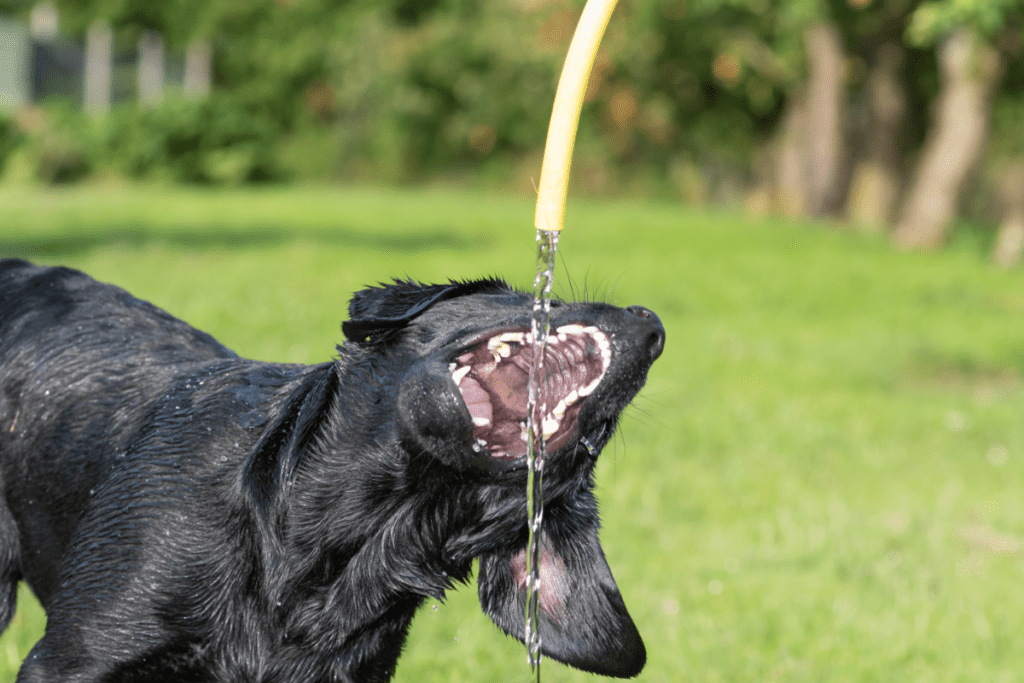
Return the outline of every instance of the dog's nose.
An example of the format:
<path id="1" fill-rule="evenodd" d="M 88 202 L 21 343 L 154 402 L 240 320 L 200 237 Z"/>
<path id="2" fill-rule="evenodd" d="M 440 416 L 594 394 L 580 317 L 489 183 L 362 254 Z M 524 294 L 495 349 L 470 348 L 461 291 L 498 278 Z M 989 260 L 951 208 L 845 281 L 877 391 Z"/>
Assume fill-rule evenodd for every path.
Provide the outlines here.
<path id="1" fill-rule="evenodd" d="M 639 318 L 646 320 L 653 328 L 647 338 L 647 342 L 652 362 L 660 356 L 664 348 L 665 340 L 665 329 L 659 318 L 654 312 L 647 308 L 642 306 L 630 306 L 626 308 L 629 313 Z"/>

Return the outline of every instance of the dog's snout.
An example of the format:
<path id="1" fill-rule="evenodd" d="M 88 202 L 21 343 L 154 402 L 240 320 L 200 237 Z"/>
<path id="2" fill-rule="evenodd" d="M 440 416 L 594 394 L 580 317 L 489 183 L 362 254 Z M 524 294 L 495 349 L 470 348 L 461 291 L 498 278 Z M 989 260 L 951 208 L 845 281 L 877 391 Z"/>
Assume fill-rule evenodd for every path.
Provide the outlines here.
<path id="1" fill-rule="evenodd" d="M 658 316 L 652 311 L 646 307 L 633 305 L 626 308 L 629 313 L 648 322 L 653 329 L 650 331 L 646 340 L 651 357 L 652 362 L 658 358 L 664 350 L 665 338 L 665 329 Z"/>
<path id="2" fill-rule="evenodd" d="M 657 315 L 653 311 L 642 306 L 633 305 L 626 308 L 626 310 L 638 317 L 646 319 L 652 319 L 660 322 Z"/>

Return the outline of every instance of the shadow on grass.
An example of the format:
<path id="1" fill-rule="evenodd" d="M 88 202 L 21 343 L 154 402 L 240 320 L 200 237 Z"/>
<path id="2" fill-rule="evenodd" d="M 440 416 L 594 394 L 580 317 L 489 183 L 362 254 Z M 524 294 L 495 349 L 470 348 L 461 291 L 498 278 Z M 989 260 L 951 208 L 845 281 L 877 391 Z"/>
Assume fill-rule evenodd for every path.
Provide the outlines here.
<path id="1" fill-rule="evenodd" d="M 192 251 L 274 248 L 288 243 L 304 241 L 329 245 L 364 249 L 369 248 L 385 253 L 406 254 L 438 250 L 466 251 L 483 247 L 491 240 L 485 235 L 469 237 L 441 230 L 383 234 L 347 229 L 288 229 L 270 226 L 255 226 L 244 229 L 225 229 L 220 227 L 180 229 L 155 229 L 140 225 L 118 227 L 105 230 L 67 230 L 61 234 L 6 239 L 0 236 L 0 257 L 49 258 L 69 257 L 102 247 L 135 248 L 157 245 Z"/>

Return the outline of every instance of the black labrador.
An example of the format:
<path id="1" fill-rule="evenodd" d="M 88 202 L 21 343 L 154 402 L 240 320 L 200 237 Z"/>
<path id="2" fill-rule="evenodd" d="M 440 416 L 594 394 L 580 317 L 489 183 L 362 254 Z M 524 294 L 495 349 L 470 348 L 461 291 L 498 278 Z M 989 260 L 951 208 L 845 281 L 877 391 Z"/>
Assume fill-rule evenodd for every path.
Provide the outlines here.
<path id="1" fill-rule="evenodd" d="M 19 579 L 26 580 L 48 613 L 46 631 L 23 665 L 18 681 L 375 682 L 391 679 L 416 607 L 468 578 L 473 560 L 479 557 L 478 588 L 482 608 L 503 631 L 523 639 L 526 575 L 525 423 L 532 297 L 493 279 L 437 285 L 400 281 L 354 294 L 337 360 L 310 366 L 244 360 L 211 337 L 126 292 L 70 269 L 42 267 L 11 258 L 0 264 L 0 628 L 11 620 Z M 548 406 L 542 422 L 548 442 L 540 600 L 543 653 L 582 670 L 623 678 L 640 673 L 647 655 L 599 546 L 593 475 L 595 459 L 664 346 L 665 332 L 657 316 L 644 307 L 555 301 L 542 393 Z"/>

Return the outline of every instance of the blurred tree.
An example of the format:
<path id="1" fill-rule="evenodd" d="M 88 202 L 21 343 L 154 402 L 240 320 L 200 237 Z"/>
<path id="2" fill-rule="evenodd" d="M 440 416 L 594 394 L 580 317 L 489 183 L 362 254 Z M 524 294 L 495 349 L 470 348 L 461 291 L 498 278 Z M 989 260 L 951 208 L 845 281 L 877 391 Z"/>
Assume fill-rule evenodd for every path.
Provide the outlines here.
<path id="1" fill-rule="evenodd" d="M 1003 215 L 991 255 L 993 262 L 1001 267 L 1009 267 L 1019 264 L 1024 250 L 1024 164 L 1018 163 L 1004 170 L 997 183 L 1001 208 Z"/>
<path id="2" fill-rule="evenodd" d="M 893 221 L 906 168 L 905 160 L 917 143 L 922 123 L 917 113 L 931 97 L 934 67 L 930 54 L 905 45 L 904 37 L 908 20 L 917 0 L 848 0 L 838 7 L 838 23 L 843 27 L 850 53 L 847 71 L 850 119 L 850 179 L 845 214 L 858 228 L 881 232 Z"/>
<path id="3" fill-rule="evenodd" d="M 795 0 L 788 2 L 765 0 L 705 0 L 691 5 L 694 12 L 702 12 L 717 24 L 717 31 L 704 31 L 702 39 L 716 46 L 717 52 L 710 62 L 714 77 L 725 87 L 747 93 L 751 112 L 757 112 L 758 104 L 769 98 L 780 104 L 772 119 L 774 130 L 757 165 L 758 184 L 753 195 L 761 210 L 773 208 L 789 215 L 829 216 L 838 214 L 843 209 L 855 154 L 851 148 L 850 65 L 859 54 L 893 39 L 893 28 L 906 13 L 905 0 L 892 0 L 872 8 L 869 0 Z M 872 147 L 880 151 L 895 146 L 890 139 L 876 141 Z M 875 126 L 862 126 L 868 137 Z M 897 120 L 889 129 L 899 130 Z"/>
<path id="4" fill-rule="evenodd" d="M 1024 6 L 1020 0 L 938 0 L 924 3 L 915 8 L 907 34 L 913 44 L 935 46 L 941 71 L 941 89 L 935 104 L 933 124 L 920 155 L 892 240 L 899 249 L 935 248 L 945 243 L 947 228 L 956 214 L 960 195 L 985 146 L 992 96 L 1001 71 L 1000 55 L 992 40 L 1010 23 L 1018 21 Z"/>
<path id="5" fill-rule="evenodd" d="M 599 192 L 666 188 L 688 201 L 738 201 L 753 183 L 761 206 L 796 215 L 845 216 L 878 230 L 898 218 L 893 240 L 902 247 L 939 244 L 970 170 L 985 149 L 991 167 L 1009 168 L 1024 156 L 1024 147 L 996 151 L 984 144 L 991 100 L 995 99 L 1002 139 L 1014 139 L 1023 126 L 1024 66 L 1018 68 L 1024 0 L 621 0 L 593 70 L 580 125 L 573 186 Z M 289 169 L 315 159 L 299 177 L 340 177 L 389 182 L 413 181 L 437 175 L 484 178 L 526 189 L 537 171 L 557 75 L 584 0 L 165 0 L 58 0 L 63 32 L 82 34 L 95 19 L 109 22 L 120 50 L 131 49 L 145 32 L 159 31 L 170 51 L 189 53 L 189 92 L 209 91 L 211 63 L 218 121 L 248 120 L 254 172 L 239 177 L 275 177 L 269 158 L 287 158 Z M 171 105 L 152 119 L 167 122 L 168 140 L 192 139 L 190 116 L 209 116 L 207 109 Z M 208 153 L 242 143 L 219 134 L 202 138 Z M 0 0 L 0 8 L 27 15 L 31 1 Z M 995 87 L 1000 73 L 1019 73 L 1009 86 Z M 150 123 L 121 116 L 119 125 L 138 128 Z M 213 178 L 217 173 L 182 171 L 181 177 Z M 182 162 L 181 168 L 207 168 L 207 163 Z M 916 159 L 916 170 L 908 183 L 908 159 Z M 172 143 L 160 155 L 173 165 Z M 128 156 L 144 160 L 141 146 Z M 901 211 L 894 210 L 909 185 Z M 133 161 L 128 168 L 153 168 Z"/>
<path id="6" fill-rule="evenodd" d="M 123 41 L 135 43 L 143 31 L 160 32 L 168 45 L 178 48 L 184 47 L 191 38 L 197 35 L 210 35 L 216 27 L 216 21 L 224 3 L 217 0 L 206 2 L 199 0 L 162 0 L 158 2 L 143 0 L 56 0 L 60 15 L 63 32 L 82 36 L 94 19 L 107 20 Z"/>
<path id="7" fill-rule="evenodd" d="M 853 168 L 846 215 L 856 226 L 879 232 L 890 223 L 896 207 L 903 169 L 900 139 L 905 123 L 908 100 L 903 73 L 905 51 L 897 42 L 887 41 L 878 48 L 864 87 L 864 103 L 859 132 L 861 139 L 860 152 Z"/>

